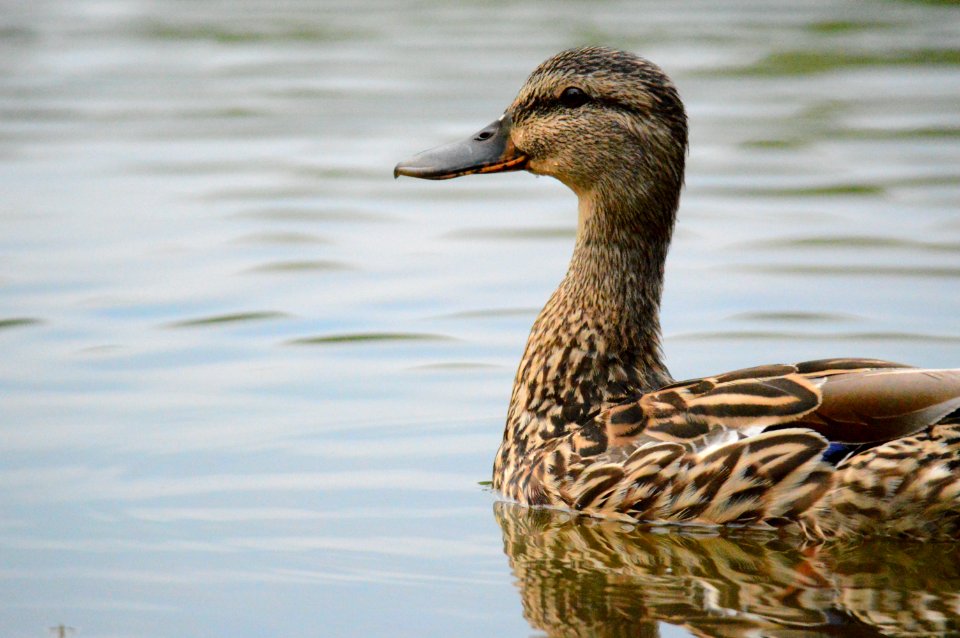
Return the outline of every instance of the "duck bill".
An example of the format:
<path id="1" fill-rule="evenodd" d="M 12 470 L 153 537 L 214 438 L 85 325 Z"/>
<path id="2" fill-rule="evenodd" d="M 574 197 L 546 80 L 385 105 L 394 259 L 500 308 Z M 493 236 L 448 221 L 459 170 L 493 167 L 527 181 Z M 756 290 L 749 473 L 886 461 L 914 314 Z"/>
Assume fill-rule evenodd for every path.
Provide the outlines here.
<path id="1" fill-rule="evenodd" d="M 511 122 L 510 117 L 506 114 L 466 140 L 455 142 L 425 151 L 397 164 L 394 170 L 394 178 L 402 175 L 426 179 L 448 179 L 471 174 L 502 172 L 520 170 L 525 167 L 527 158 L 515 148 L 510 136 Z"/>

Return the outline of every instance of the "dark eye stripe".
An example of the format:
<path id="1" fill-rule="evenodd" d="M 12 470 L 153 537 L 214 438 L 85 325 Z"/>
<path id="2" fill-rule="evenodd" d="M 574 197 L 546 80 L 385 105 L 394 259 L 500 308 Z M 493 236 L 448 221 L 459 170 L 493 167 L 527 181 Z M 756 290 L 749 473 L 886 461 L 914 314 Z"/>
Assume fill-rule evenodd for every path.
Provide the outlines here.
<path id="1" fill-rule="evenodd" d="M 541 116 L 548 116 L 559 111 L 569 111 L 570 107 L 563 105 L 559 95 L 545 95 L 541 93 L 528 96 L 524 101 L 517 105 L 513 114 L 515 122 L 523 120 L 528 117 Z M 610 98 L 602 97 L 590 97 L 589 101 L 578 108 L 592 107 L 613 109 L 634 115 L 645 116 L 650 115 L 648 110 L 631 106 Z"/>
<path id="2" fill-rule="evenodd" d="M 568 111 L 572 108 L 567 106 L 558 98 L 537 99 L 520 105 L 515 116 L 521 118 L 526 115 L 538 115 L 545 116 L 560 110 Z M 591 98 L 588 102 L 577 108 L 582 108 L 593 105 L 594 107 L 613 109 L 637 115 L 645 115 L 647 111 L 633 107 L 611 99 L 601 98 Z"/>

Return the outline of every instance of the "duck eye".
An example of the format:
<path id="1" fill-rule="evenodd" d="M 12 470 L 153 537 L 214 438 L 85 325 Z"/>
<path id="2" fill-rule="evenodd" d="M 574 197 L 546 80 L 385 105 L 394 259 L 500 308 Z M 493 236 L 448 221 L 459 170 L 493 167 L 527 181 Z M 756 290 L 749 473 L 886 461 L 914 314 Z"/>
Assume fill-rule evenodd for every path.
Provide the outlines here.
<path id="1" fill-rule="evenodd" d="M 563 106 L 571 108 L 576 108 L 584 104 L 590 100 L 590 96 L 585 92 L 579 88 L 575 87 L 567 87 L 561 94 L 559 100 Z"/>

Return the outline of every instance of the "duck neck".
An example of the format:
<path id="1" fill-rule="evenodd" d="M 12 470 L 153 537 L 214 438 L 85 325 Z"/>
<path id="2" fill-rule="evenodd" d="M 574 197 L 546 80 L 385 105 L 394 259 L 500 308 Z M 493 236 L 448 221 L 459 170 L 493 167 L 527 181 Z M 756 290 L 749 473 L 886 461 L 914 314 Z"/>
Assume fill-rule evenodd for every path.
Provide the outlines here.
<path id="1" fill-rule="evenodd" d="M 677 200 L 661 205 L 637 193 L 627 196 L 621 191 L 612 196 L 599 189 L 580 198 L 577 238 L 569 269 L 558 291 L 584 310 L 590 324 L 596 325 L 603 336 L 604 354 L 632 364 L 636 369 L 634 392 L 645 392 L 669 383 L 671 379 L 663 358 L 659 317 L 666 259 L 675 219 Z"/>
<path id="2" fill-rule="evenodd" d="M 672 381 L 662 357 L 659 312 L 665 259 L 673 227 L 677 197 L 658 208 L 643 192 L 609 196 L 600 188 L 588 194 L 581 193 L 579 225 L 575 249 L 567 274 L 535 321 L 515 381 L 503 449 L 518 448 L 528 449 L 565 434 L 603 407 L 622 402 Z"/>

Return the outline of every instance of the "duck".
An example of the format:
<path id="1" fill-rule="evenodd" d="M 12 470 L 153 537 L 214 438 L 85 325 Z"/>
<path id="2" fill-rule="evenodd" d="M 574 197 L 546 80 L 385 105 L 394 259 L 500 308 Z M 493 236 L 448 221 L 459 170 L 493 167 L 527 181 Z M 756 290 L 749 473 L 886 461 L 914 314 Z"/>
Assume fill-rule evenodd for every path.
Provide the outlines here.
<path id="1" fill-rule="evenodd" d="M 514 380 L 502 441 L 494 460 L 492 486 L 504 498 L 529 507 L 560 508 L 591 517 L 616 519 L 633 524 L 765 528 L 821 541 L 860 535 L 960 541 L 960 369 L 927 369 L 878 359 L 836 358 L 760 366 L 683 381 L 673 379 L 664 360 L 659 316 L 666 260 L 680 202 L 688 144 L 687 116 L 676 86 L 658 65 L 630 52 L 603 47 L 581 47 L 560 52 L 536 67 L 501 117 L 472 136 L 420 153 L 396 165 L 393 175 L 435 180 L 521 170 L 558 179 L 579 198 L 576 239 L 568 270 L 534 322 Z"/>

